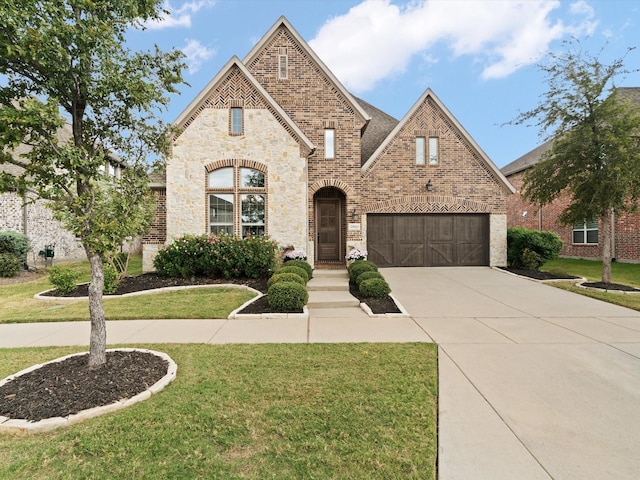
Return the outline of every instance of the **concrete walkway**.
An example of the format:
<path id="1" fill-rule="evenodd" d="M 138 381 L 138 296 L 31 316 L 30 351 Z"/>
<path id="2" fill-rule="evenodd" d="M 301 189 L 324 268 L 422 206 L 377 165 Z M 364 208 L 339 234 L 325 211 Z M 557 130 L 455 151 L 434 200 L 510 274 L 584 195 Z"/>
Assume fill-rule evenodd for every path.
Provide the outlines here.
<path id="1" fill-rule="evenodd" d="M 308 320 L 287 319 L 267 320 L 155 320 L 107 322 L 108 344 L 155 343 L 191 343 L 412 342 L 436 341 L 439 345 L 439 480 L 616 479 L 638 479 L 640 466 L 640 313 L 580 296 L 488 268 L 383 269 L 383 273 L 411 318 L 371 318 L 355 307 L 311 308 Z M 0 347 L 88 344 L 89 322 L 0 325 Z"/>
<path id="2" fill-rule="evenodd" d="M 387 269 L 383 271 L 395 294 L 414 319 L 439 345 L 439 480 L 465 479 L 511 480 L 542 479 L 636 479 L 640 477 L 640 313 L 577 295 L 488 268 L 436 268 L 432 269 Z"/>

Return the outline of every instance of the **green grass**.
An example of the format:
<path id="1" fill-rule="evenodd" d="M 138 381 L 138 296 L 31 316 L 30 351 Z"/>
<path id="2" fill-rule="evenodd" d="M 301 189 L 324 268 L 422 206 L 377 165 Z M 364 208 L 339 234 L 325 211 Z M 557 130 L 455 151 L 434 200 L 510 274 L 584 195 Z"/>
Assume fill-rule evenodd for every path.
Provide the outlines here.
<path id="1" fill-rule="evenodd" d="M 213 287 L 192 289 L 122 298 L 114 298 L 104 297 L 105 316 L 108 320 L 157 319 L 190 318 L 194 319 L 215 318 L 227 318 L 231 312 L 256 295 L 252 292 L 244 289 Z M 52 288 L 46 276 L 31 282 L 0 286 L 0 295 L 2 307 L 0 311 L 0 323 L 50 322 L 67 321 L 81 321 L 89 319 L 88 302 L 84 300 L 71 301 L 45 300 L 37 300 L 32 297 L 37 293 Z M 79 283 L 91 280 L 88 261 L 68 264 L 81 274 Z M 141 274 L 141 256 L 132 257 L 129 270 L 131 275 Z"/>
<path id="2" fill-rule="evenodd" d="M 595 261 L 578 259 L 558 258 L 545 263 L 540 270 L 551 271 L 556 270 L 565 272 L 572 275 L 584 277 L 591 281 L 600 281 L 602 277 L 602 261 Z M 640 264 L 612 262 L 612 282 L 632 286 L 640 288 Z"/>
<path id="3" fill-rule="evenodd" d="M 542 266 L 541 270 L 564 273 L 585 278 L 589 281 L 594 282 L 601 281 L 602 262 L 578 259 L 559 258 L 548 262 Z M 628 295 L 617 293 L 610 293 L 576 287 L 570 282 L 550 283 L 559 288 L 614 304 L 640 311 L 640 295 Z M 640 264 L 613 262 L 612 267 L 612 282 L 640 288 Z"/>
<path id="4" fill-rule="evenodd" d="M 267 478 L 290 479 L 435 479 L 437 445 L 437 347 L 433 344 L 286 344 L 207 346 L 149 345 L 145 347 L 167 352 L 178 364 L 178 378 L 164 390 L 143 403 L 66 429 L 35 436 L 0 436 L 0 478 L 25 479 L 133 478 L 140 479 L 263 479 Z M 76 351 L 69 348 L 5 349 L 0 359 L 0 378 L 35 363 Z"/>

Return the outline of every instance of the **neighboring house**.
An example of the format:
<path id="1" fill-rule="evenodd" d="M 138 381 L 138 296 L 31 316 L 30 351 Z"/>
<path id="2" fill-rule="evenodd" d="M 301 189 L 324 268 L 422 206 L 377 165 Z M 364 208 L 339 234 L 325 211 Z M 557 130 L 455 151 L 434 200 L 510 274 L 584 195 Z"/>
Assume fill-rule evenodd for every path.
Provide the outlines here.
<path id="1" fill-rule="evenodd" d="M 543 154 L 551 148 L 553 141 L 548 141 L 500 169 L 515 188 L 517 192 L 508 198 L 507 203 L 508 226 L 557 232 L 564 244 L 560 256 L 593 259 L 602 258 L 602 246 L 599 233 L 600 226 L 597 219 L 588 219 L 583 223 L 572 225 L 564 225 L 557 221 L 558 216 L 568 206 L 570 199 L 567 195 L 560 196 L 550 204 L 542 207 L 524 200 L 521 195 L 524 173 L 540 161 Z M 617 261 L 630 262 L 640 262 L 640 214 L 626 214 L 618 215 L 614 213 L 612 217 L 612 255 Z M 636 103 L 640 103 L 640 88 L 619 88 L 623 95 Z"/>
<path id="2" fill-rule="evenodd" d="M 230 233 L 241 236 L 267 234 L 280 244 L 305 250 L 311 264 L 342 263 L 350 248 L 363 247 L 369 251 L 369 259 L 381 266 L 427 266 L 506 265 L 506 198 L 514 191 L 509 182 L 430 89 L 425 92 L 400 122 L 349 93 L 283 16 L 280 18 L 243 60 L 233 56 L 174 122 L 178 130 L 166 168 L 165 189 L 161 180 L 153 184 L 158 196 L 158 221 L 152 232 L 143 239 L 144 269 L 151 270 L 153 257 L 161 245 L 185 234 Z"/>
<path id="3" fill-rule="evenodd" d="M 80 240 L 72 233 L 65 229 L 63 225 L 53 218 L 53 211 L 46 206 L 46 201 L 38 197 L 35 193 L 30 191 L 24 197 L 12 192 L 0 194 L 0 231 L 9 230 L 21 232 L 28 236 L 32 248 L 27 257 L 28 265 L 39 265 L 44 264 L 44 257 L 37 256 L 39 252 L 44 250 L 46 246 L 53 246 L 55 255 L 53 260 L 73 260 L 87 257 Z M 65 123 L 58 133 L 59 141 L 68 141 L 72 136 L 70 123 Z M 0 166 L 0 172 L 7 172 L 17 176 L 21 174 L 22 168 L 12 164 L 6 163 Z M 121 167 L 116 161 L 105 166 L 104 171 L 106 175 L 118 175 Z M 21 145 L 14 151 L 15 158 L 28 151 L 28 147 Z M 138 241 L 133 243 L 135 249 L 136 242 L 139 251 L 140 246 Z"/>

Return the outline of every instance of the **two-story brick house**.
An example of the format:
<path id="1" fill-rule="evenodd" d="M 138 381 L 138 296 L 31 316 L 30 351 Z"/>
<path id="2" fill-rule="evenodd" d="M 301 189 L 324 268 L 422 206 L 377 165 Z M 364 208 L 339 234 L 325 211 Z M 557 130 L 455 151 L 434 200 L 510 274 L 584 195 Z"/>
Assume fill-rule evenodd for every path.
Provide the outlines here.
<path id="1" fill-rule="evenodd" d="M 352 247 L 367 247 L 370 259 L 382 266 L 499 265 L 506 264 L 506 198 L 514 188 L 431 90 L 427 90 L 400 122 L 349 93 L 283 16 L 280 18 L 243 60 L 233 56 L 174 122 L 178 130 L 166 169 L 165 185 L 156 184 L 159 200 L 159 222 L 144 242 L 145 269 L 152 269 L 152 258 L 160 245 L 184 234 L 229 233 L 242 236 L 267 234 L 283 246 L 291 245 L 306 251 L 313 264 L 341 262 Z"/>

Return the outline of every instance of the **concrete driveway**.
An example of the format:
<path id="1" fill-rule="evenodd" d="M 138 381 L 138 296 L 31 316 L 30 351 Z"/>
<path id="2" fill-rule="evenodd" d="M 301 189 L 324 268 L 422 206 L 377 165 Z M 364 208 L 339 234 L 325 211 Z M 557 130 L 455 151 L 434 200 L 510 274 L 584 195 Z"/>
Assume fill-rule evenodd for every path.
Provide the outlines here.
<path id="1" fill-rule="evenodd" d="M 395 295 L 416 321 L 439 345 L 439 479 L 490 480 L 561 479 L 640 479 L 640 313 L 568 292 L 489 268 L 387 268 L 382 271 Z"/>

